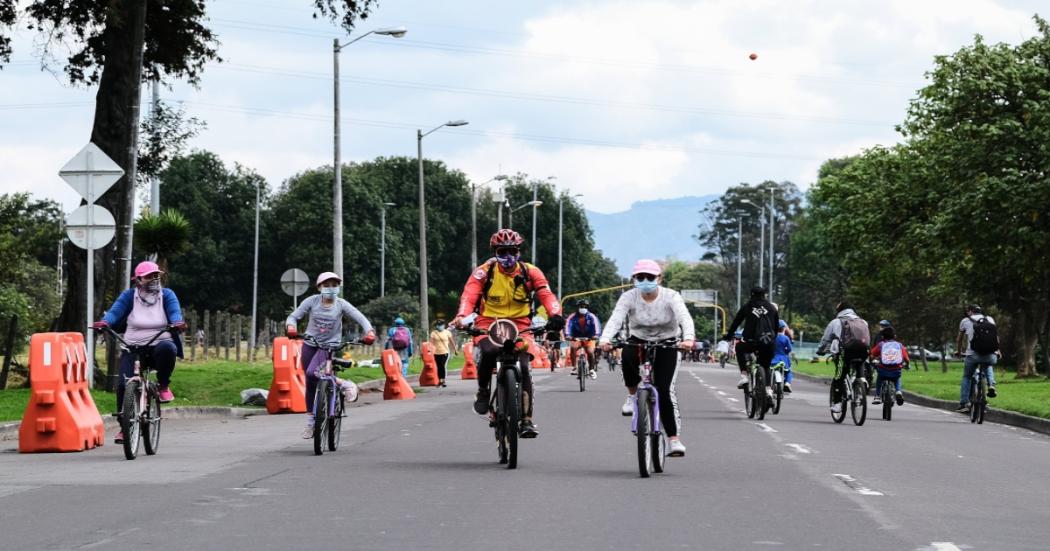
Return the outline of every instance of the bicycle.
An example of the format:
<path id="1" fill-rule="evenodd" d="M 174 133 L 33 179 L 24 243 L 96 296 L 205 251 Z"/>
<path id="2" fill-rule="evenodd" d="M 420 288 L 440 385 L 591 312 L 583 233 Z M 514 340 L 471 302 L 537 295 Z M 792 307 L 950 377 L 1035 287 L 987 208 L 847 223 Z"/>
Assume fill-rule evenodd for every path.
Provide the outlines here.
<path id="1" fill-rule="evenodd" d="M 771 370 L 773 397 L 772 405 L 770 409 L 773 414 L 779 414 L 781 408 L 784 392 L 786 366 L 783 361 L 778 361 L 771 366 Z"/>
<path id="2" fill-rule="evenodd" d="M 606 354 L 607 366 L 609 372 L 614 372 L 619 361 L 614 352 L 610 350 L 609 353 Z"/>
<path id="3" fill-rule="evenodd" d="M 867 410 L 867 402 L 866 397 L 868 388 L 867 381 L 863 377 L 866 361 L 862 359 L 855 359 L 851 361 L 851 365 L 843 367 L 840 364 L 840 356 L 837 352 L 832 357 L 835 368 L 835 376 L 831 385 L 829 405 L 835 405 L 836 392 L 839 394 L 839 404 L 841 405 L 839 413 L 831 412 L 831 416 L 835 423 L 842 423 L 845 417 L 845 413 L 848 405 L 855 425 L 860 427 L 865 422 Z M 855 373 L 859 373 L 862 377 L 855 377 Z M 844 375 L 839 369 L 845 369 Z"/>
<path id="4" fill-rule="evenodd" d="M 162 418 L 159 394 L 159 384 L 149 376 L 153 371 L 152 344 L 165 333 L 172 334 L 178 330 L 170 324 L 158 332 L 144 344 L 131 345 L 123 337 L 107 325 L 103 328 L 118 341 L 121 350 L 134 356 L 134 367 L 133 376 L 127 379 L 120 411 L 112 415 L 118 419 L 123 436 L 122 446 L 126 460 L 133 460 L 137 457 L 140 444 L 144 443 L 146 455 L 155 455 L 159 449 L 160 435 Z"/>
<path id="5" fill-rule="evenodd" d="M 529 332 L 536 333 L 546 330 L 542 327 L 531 328 L 520 331 L 511 319 L 495 319 L 487 331 L 475 329 L 471 325 L 463 330 L 468 334 L 474 336 L 487 336 L 491 343 L 500 348 L 499 366 L 496 375 L 496 384 L 489 401 L 490 415 L 490 427 L 494 428 L 500 464 L 506 464 L 508 469 L 516 469 L 518 460 L 518 444 L 520 427 L 524 417 L 522 379 L 524 371 L 522 365 L 527 366 L 530 361 L 527 350 L 518 350 L 517 345 L 520 341 L 519 332 Z"/>
<path id="6" fill-rule="evenodd" d="M 587 341 L 593 340 L 593 338 L 578 338 L 574 337 L 567 340 L 574 342 L 578 341 L 583 343 L 575 352 L 577 376 L 579 383 L 580 392 L 585 392 L 586 382 L 588 374 L 592 372 L 586 346 Z M 594 370 L 594 376 L 596 379 L 596 370 Z"/>
<path id="7" fill-rule="evenodd" d="M 558 340 L 546 340 L 544 344 L 547 351 L 548 357 L 551 366 L 551 370 L 553 373 L 558 366 L 558 364 L 560 357 L 560 346 L 562 341 Z"/>
<path id="8" fill-rule="evenodd" d="M 987 400 L 988 382 L 986 369 L 991 368 L 991 365 L 986 363 L 978 363 L 971 378 L 972 378 L 970 393 L 970 417 L 971 423 L 983 424 L 987 407 Z"/>
<path id="9" fill-rule="evenodd" d="M 748 373 L 748 382 L 743 389 L 745 401 L 745 408 L 748 418 L 757 418 L 762 421 L 770 407 L 766 392 L 765 375 L 764 370 L 756 360 L 754 354 L 748 353 L 741 358 Z"/>
<path id="10" fill-rule="evenodd" d="M 644 347 L 644 359 L 639 366 L 640 382 L 633 397 L 633 411 L 631 429 L 636 437 L 636 443 L 639 473 L 642 478 L 647 478 L 654 473 L 660 474 L 664 471 L 667 453 L 667 439 L 662 429 L 659 404 L 659 392 L 652 382 L 652 364 L 657 350 L 663 348 L 678 350 L 678 342 L 675 338 L 663 341 L 613 341 L 613 347 L 622 349 L 627 346 L 635 346 Z"/>
<path id="11" fill-rule="evenodd" d="M 335 357 L 336 353 L 351 345 L 366 346 L 362 341 L 345 341 L 334 344 L 324 344 L 309 336 L 296 337 L 318 349 L 318 354 L 324 354 L 324 364 L 318 368 L 317 376 L 318 380 L 313 403 L 314 426 L 313 433 L 313 446 L 315 455 L 322 455 L 326 444 L 329 451 L 337 451 L 341 437 L 341 424 L 345 414 L 345 396 L 339 390 L 339 383 L 335 374 L 341 370 L 352 366 L 353 362 Z"/>
<path id="12" fill-rule="evenodd" d="M 895 399 L 896 387 L 894 380 L 883 378 L 880 374 L 876 387 L 876 392 L 879 396 L 882 403 L 882 418 L 889 422 L 892 418 L 892 409 L 895 404 Z M 901 369 L 910 369 L 906 366 Z"/>

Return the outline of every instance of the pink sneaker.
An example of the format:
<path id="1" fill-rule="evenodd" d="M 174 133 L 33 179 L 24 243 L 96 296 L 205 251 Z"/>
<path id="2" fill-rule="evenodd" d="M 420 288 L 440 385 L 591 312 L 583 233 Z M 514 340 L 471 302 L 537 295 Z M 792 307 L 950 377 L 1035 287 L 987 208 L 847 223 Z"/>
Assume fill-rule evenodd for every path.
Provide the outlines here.
<path id="1" fill-rule="evenodd" d="M 159 389 L 159 401 L 162 403 L 169 403 L 174 400 L 174 396 L 169 387 L 167 386 L 161 386 Z"/>
<path id="2" fill-rule="evenodd" d="M 114 440 L 115 445 L 116 444 L 122 444 L 124 440 L 124 436 L 122 431 L 118 431 Z"/>

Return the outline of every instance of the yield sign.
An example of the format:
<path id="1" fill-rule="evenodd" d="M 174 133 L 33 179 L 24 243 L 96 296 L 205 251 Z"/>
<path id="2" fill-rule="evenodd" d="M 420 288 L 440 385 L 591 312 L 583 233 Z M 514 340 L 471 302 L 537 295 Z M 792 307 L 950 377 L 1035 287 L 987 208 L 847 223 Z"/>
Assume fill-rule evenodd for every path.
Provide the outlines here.
<path id="1" fill-rule="evenodd" d="M 90 204 L 94 202 L 124 175 L 124 170 L 103 152 L 96 144 L 90 142 L 59 171 L 60 177 L 64 180 Z"/>

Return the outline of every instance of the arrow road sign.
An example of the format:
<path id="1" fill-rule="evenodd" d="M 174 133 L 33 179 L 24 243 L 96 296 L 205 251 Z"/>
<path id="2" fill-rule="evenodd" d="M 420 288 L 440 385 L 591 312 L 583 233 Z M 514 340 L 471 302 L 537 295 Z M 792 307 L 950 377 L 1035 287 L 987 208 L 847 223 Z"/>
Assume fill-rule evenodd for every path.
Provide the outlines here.
<path id="1" fill-rule="evenodd" d="M 60 177 L 91 204 L 104 193 L 124 175 L 124 170 L 103 152 L 96 144 L 90 142 L 59 171 Z"/>
<path id="2" fill-rule="evenodd" d="M 75 210 L 66 217 L 67 235 L 74 244 L 81 248 L 91 250 L 98 249 L 109 243 L 114 236 L 116 226 L 114 218 L 111 213 L 100 205 L 83 205 Z"/>

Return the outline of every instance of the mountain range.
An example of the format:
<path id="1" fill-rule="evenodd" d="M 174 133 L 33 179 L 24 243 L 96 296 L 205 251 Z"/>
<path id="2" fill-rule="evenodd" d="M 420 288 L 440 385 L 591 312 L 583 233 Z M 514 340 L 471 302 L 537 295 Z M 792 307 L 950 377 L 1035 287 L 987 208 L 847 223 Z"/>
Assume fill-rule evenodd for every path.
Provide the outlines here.
<path id="1" fill-rule="evenodd" d="M 610 214 L 586 211 L 589 223 L 593 230 L 597 248 L 601 250 L 603 255 L 614 260 L 620 273 L 625 276 L 629 275 L 634 262 L 640 258 L 651 258 L 659 260 L 670 258 L 688 261 L 698 261 L 705 251 L 695 238 L 701 219 L 700 211 L 711 202 L 718 199 L 720 195 L 707 195 L 635 202 L 625 211 Z"/>

